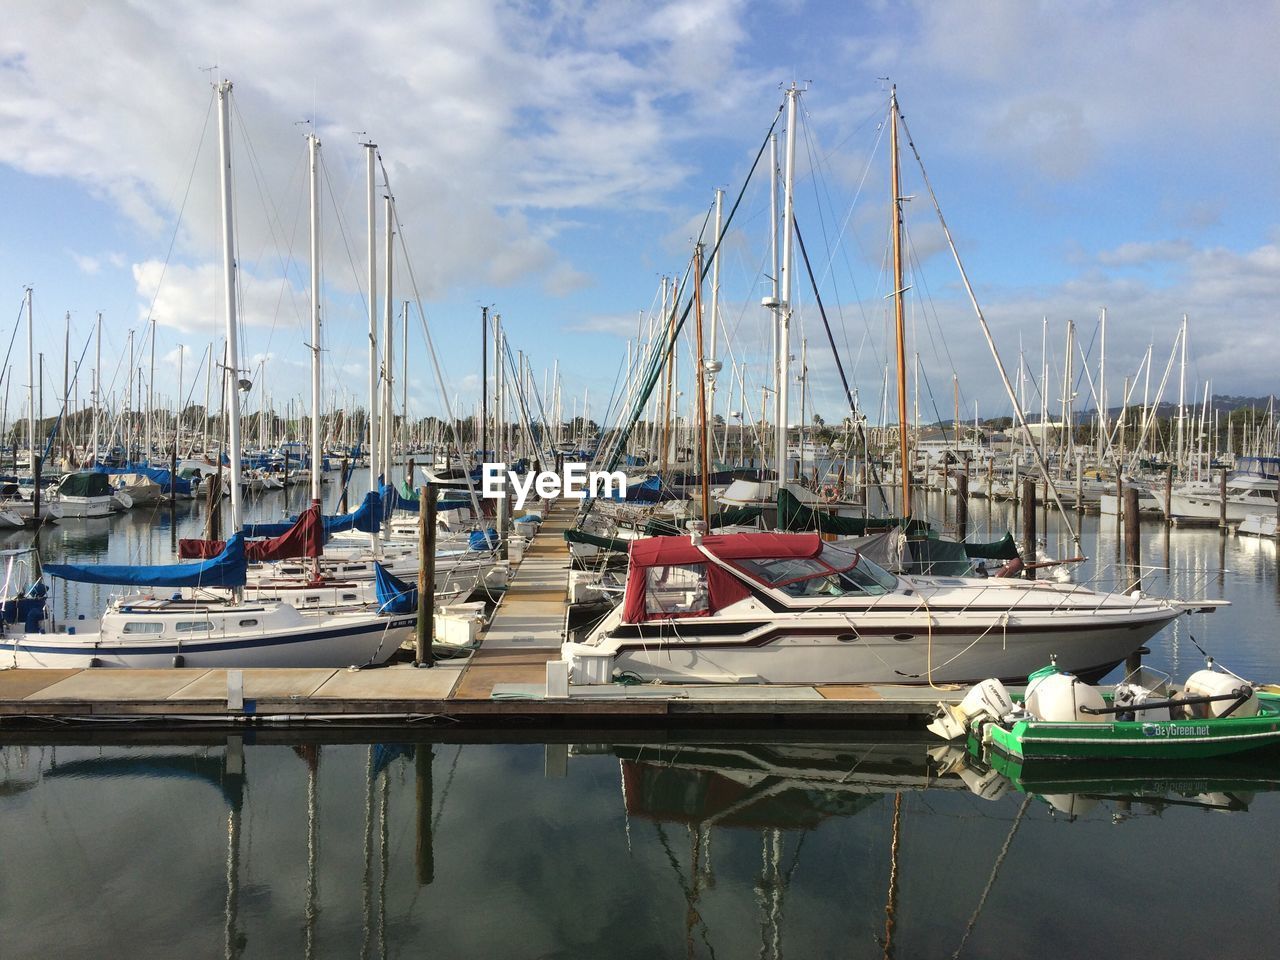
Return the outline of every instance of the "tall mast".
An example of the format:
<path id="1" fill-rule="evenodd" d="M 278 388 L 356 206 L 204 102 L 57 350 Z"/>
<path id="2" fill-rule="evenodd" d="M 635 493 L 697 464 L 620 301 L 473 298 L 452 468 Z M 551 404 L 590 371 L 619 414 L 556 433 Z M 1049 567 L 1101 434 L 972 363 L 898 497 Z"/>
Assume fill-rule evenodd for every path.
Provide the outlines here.
<path id="1" fill-rule="evenodd" d="M 384 196 L 385 236 L 384 258 L 385 280 L 383 326 L 384 361 L 383 368 L 383 405 L 382 409 L 383 427 L 382 459 L 384 482 L 390 484 L 392 456 L 392 441 L 394 422 L 392 410 L 393 360 L 394 355 L 392 330 L 394 303 L 392 286 L 393 270 L 393 218 L 393 200 L 389 194 Z"/>
<path id="2" fill-rule="evenodd" d="M 695 265 L 694 288 L 697 346 L 698 449 L 699 454 L 702 521 L 708 522 L 710 517 L 709 500 L 709 471 L 706 386 L 707 372 L 704 367 L 703 356 L 703 325 L 701 308 L 702 268 L 702 244 L 698 243 L 695 248 Z"/>
<path id="3" fill-rule="evenodd" d="M 96 329 L 96 356 L 94 372 L 93 402 L 94 406 L 93 415 L 93 439 L 89 462 L 89 466 L 96 466 L 99 443 L 101 392 L 101 338 L 102 314 L 100 310 L 97 314 Z"/>
<path id="4" fill-rule="evenodd" d="M 237 301 L 235 271 L 234 223 L 233 219 L 229 111 L 229 99 L 232 88 L 231 81 L 223 81 L 218 87 L 220 163 L 220 178 L 222 201 L 223 256 L 226 335 L 225 353 L 226 361 L 222 384 L 228 414 L 231 524 L 232 532 L 239 531 L 242 523 L 241 492 L 241 447 L 239 398 Z"/>
<path id="5" fill-rule="evenodd" d="M 488 306 L 482 306 L 482 316 L 481 320 L 482 334 L 481 396 L 481 428 L 480 443 L 481 457 L 483 461 L 489 461 L 488 447 L 489 411 L 488 402 L 489 396 L 488 371 Z"/>
<path id="6" fill-rule="evenodd" d="M 787 458 L 789 363 L 789 338 L 791 315 L 792 244 L 794 215 L 793 192 L 797 113 L 799 90 L 794 84 L 787 90 L 787 136 L 785 150 L 782 237 L 782 259 L 780 267 L 780 283 L 778 313 L 778 348 L 779 366 L 777 382 L 777 429 L 775 433 L 775 456 L 778 474 L 778 489 L 780 493 L 786 474 Z"/>
<path id="7" fill-rule="evenodd" d="M 1181 346 L 1181 359 L 1178 412 L 1176 462 L 1179 470 L 1183 470 L 1185 458 L 1184 431 L 1185 409 L 1186 363 L 1187 318 L 1184 313 L 1180 332 Z"/>
<path id="8" fill-rule="evenodd" d="M 312 360 L 311 365 L 311 470 L 310 485 L 312 502 L 318 504 L 322 497 L 321 476 L 323 456 L 321 433 L 321 344 L 320 269 L 319 176 L 318 172 L 320 141 L 312 132 L 308 137 L 310 185 L 310 255 Z"/>
<path id="9" fill-rule="evenodd" d="M 151 337 L 150 350 L 146 432 L 146 450 L 144 460 L 149 463 L 152 455 L 154 408 L 155 343 L 156 335 L 156 321 L 154 315 L 151 319 Z"/>
<path id="10" fill-rule="evenodd" d="M 898 106 L 895 84 L 891 89 L 891 186 L 894 275 L 894 291 L 898 400 L 899 444 L 902 497 L 902 516 L 909 519 L 912 514 L 909 461 L 909 440 L 907 422 L 905 331 L 903 295 L 904 291 L 902 245 L 902 217 L 899 162 L 898 127 Z"/>
<path id="11" fill-rule="evenodd" d="M 377 491 L 379 467 L 378 448 L 378 401 L 377 295 L 376 210 L 376 143 L 365 143 L 367 175 L 367 254 L 369 291 L 368 310 L 368 406 L 367 421 L 370 491 Z M 376 547 L 378 540 L 377 534 L 370 534 L 371 546 Z"/>
<path id="12" fill-rule="evenodd" d="M 723 224 L 722 218 L 723 190 L 718 188 L 715 192 L 715 237 L 712 261 L 712 277 L 710 307 L 711 316 L 710 355 L 706 373 L 709 379 L 710 395 L 707 414 L 709 422 L 714 425 L 716 405 L 716 382 L 720 367 L 718 359 L 718 325 L 720 274 L 720 247 Z M 732 391 L 732 379 L 729 385 Z"/>
<path id="13" fill-rule="evenodd" d="M 1099 433 L 1097 445 L 1097 457 L 1101 462 L 1105 448 L 1105 439 L 1108 435 L 1108 410 L 1106 388 L 1106 310 L 1104 306 L 1101 310 L 1100 327 L 1100 360 L 1098 394 L 1098 409 Z"/>
<path id="14" fill-rule="evenodd" d="M 33 334 L 33 295 L 31 287 L 27 287 L 25 292 L 27 323 L 27 368 L 28 390 L 28 444 L 29 466 L 34 479 L 36 450 L 35 429 L 36 406 L 35 399 L 35 380 Z"/>
<path id="15" fill-rule="evenodd" d="M 401 448 L 401 453 L 404 454 L 408 439 L 407 393 L 408 375 L 408 331 L 409 301 L 405 299 L 402 303 L 402 336 L 401 341 L 402 345 L 401 420 L 399 435 L 402 439 Z M 413 482 L 413 477 L 409 476 L 409 483 L 412 488 Z M 468 467 L 464 463 L 464 468 Z"/>
<path id="16" fill-rule="evenodd" d="M 773 373 L 774 401 L 774 416 L 777 416 L 777 384 L 782 366 L 781 354 L 779 346 L 779 324 L 780 270 L 778 243 L 778 202 L 777 189 L 779 173 L 777 134 L 770 134 L 770 238 L 771 278 L 770 321 Z M 782 481 L 784 466 L 781 462 L 776 465 L 779 485 Z M 767 423 L 766 408 L 762 407 L 761 422 L 762 430 Z M 762 452 L 761 477 L 767 459 Z M 762 442 L 765 435 L 761 433 Z"/>

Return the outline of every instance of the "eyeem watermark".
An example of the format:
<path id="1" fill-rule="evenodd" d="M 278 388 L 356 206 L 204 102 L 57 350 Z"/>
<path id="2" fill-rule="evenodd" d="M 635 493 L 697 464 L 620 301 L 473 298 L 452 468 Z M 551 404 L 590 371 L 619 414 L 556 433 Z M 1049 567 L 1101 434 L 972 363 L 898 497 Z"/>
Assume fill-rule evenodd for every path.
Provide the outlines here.
<path id="1" fill-rule="evenodd" d="M 627 492 L 627 478 L 623 472 L 589 471 L 584 463 L 565 463 L 562 475 L 555 472 L 528 472 L 522 477 L 515 472 L 507 470 L 506 463 L 483 463 L 482 468 L 482 497 L 498 500 L 505 497 L 509 488 L 515 492 L 515 509 L 522 509 L 531 492 L 544 499 L 563 497 L 577 499 L 618 496 L 625 497 Z"/>

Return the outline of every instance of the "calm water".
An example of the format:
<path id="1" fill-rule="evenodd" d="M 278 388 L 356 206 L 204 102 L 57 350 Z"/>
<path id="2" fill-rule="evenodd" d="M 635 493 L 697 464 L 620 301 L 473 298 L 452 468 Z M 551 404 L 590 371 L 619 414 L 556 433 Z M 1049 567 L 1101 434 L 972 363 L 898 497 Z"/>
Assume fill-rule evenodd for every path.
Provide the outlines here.
<path id="1" fill-rule="evenodd" d="M 0 956 L 241 957 L 1024 957 L 1270 955 L 1280 928 L 1280 891 L 1272 856 L 1280 820 L 1280 757 L 1152 770 L 1078 771 L 1073 782 L 1015 785 L 996 778 L 968 787 L 928 738 L 899 732 L 826 735 L 682 732 L 574 735 L 574 742 L 483 742 L 481 733 L 425 729 L 166 733 L 113 727 L 0 732 Z M 1149 591 L 1232 600 L 1232 607 L 1183 619 L 1153 642 L 1150 663 L 1183 678 L 1202 663 L 1197 643 L 1244 677 L 1280 679 L 1275 627 L 1280 609 L 1274 544 L 1152 524 L 1143 529 Z M 180 507 L 175 528 L 164 511 L 61 525 L 40 535 L 44 556 L 166 563 L 172 537 L 199 531 L 201 506 Z M 1114 518 L 1085 518 L 1082 542 L 1090 561 L 1080 579 L 1113 579 L 1119 544 Z M 94 599 L 58 591 L 61 617 Z M 973 537 L 987 539 L 986 508 L 975 503 Z M 996 505 L 991 540 L 1004 530 L 1012 510 Z M 259 511 L 272 519 L 284 508 L 279 494 Z M 556 739 L 521 731 L 522 740 Z"/>

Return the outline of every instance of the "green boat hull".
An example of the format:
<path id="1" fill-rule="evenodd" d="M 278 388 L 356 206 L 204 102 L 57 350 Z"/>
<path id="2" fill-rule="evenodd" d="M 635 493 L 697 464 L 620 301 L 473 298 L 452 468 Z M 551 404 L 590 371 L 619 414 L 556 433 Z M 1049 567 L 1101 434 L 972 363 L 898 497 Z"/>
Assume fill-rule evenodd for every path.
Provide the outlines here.
<path id="1" fill-rule="evenodd" d="M 1032 720 L 1015 722 L 1009 728 L 993 723 L 983 729 L 983 743 L 1009 758 L 1025 763 L 1035 760 L 1189 760 L 1226 756 L 1280 745 L 1280 698 L 1262 693 L 1258 715 L 1250 717 L 1229 717 L 1156 721 L 1054 722 Z"/>

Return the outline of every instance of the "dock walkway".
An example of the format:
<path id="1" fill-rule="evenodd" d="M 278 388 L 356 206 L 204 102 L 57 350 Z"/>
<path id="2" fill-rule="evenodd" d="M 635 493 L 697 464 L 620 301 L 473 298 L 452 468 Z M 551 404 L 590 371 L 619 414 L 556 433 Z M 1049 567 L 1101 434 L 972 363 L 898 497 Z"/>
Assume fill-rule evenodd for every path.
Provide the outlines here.
<path id="1" fill-rule="evenodd" d="M 957 699 L 964 692 L 891 685 L 661 685 L 572 687 L 568 698 L 546 697 L 546 662 L 558 658 L 566 624 L 570 554 L 562 533 L 574 520 L 576 502 L 555 503 L 515 569 L 473 656 L 464 661 L 441 661 L 429 670 L 402 664 L 373 669 L 220 669 L 112 670 L 106 669 L 0 670 L 0 724 L 11 725 L 24 719 L 91 720 L 107 718 L 235 724 L 316 720 L 379 723 L 437 718 L 497 725 L 520 719 L 568 725 L 778 723 L 871 726 L 919 721 L 932 713 L 939 699 Z"/>

